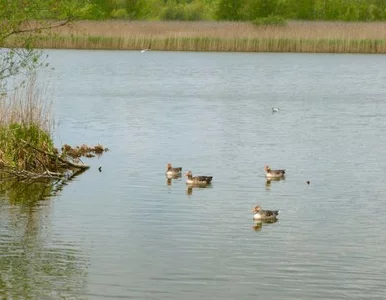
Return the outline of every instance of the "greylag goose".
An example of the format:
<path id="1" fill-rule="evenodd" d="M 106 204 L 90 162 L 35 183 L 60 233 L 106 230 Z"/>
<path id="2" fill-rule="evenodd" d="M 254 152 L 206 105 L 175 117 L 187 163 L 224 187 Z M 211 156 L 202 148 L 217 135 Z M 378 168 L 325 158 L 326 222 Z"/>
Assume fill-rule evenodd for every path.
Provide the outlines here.
<path id="1" fill-rule="evenodd" d="M 265 170 L 265 174 L 267 178 L 284 178 L 285 174 L 285 170 L 284 169 L 280 170 L 272 170 L 267 164 L 264 169 Z"/>
<path id="2" fill-rule="evenodd" d="M 279 213 L 279 211 L 278 210 L 272 211 L 274 210 L 262 210 L 260 206 L 256 206 L 250 211 L 253 213 L 254 213 L 253 219 L 255 220 L 264 221 L 272 221 L 276 220 Z"/>
<path id="3" fill-rule="evenodd" d="M 186 183 L 190 185 L 199 185 L 203 186 L 208 185 L 211 183 L 213 177 L 211 176 L 197 176 L 193 177 L 191 171 L 189 171 L 184 175 L 187 176 L 187 180 Z"/>
<path id="4" fill-rule="evenodd" d="M 171 163 L 168 163 L 167 166 L 166 175 L 173 176 L 180 175 L 182 171 L 182 168 L 181 167 L 175 168 L 172 167 Z"/>

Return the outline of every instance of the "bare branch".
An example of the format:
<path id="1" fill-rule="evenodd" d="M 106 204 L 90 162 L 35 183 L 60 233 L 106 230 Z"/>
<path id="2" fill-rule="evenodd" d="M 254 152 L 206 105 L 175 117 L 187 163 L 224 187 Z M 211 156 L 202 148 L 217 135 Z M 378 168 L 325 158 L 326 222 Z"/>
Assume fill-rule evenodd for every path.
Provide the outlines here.
<path id="1" fill-rule="evenodd" d="M 36 32 L 41 31 L 48 30 L 56 28 L 62 27 L 72 22 L 74 19 L 73 17 L 69 17 L 69 18 L 65 20 L 58 24 L 38 27 L 25 29 L 17 29 L 10 32 L 3 36 L 2 39 L 5 39 L 13 35 L 21 34 L 26 33 Z"/>
<path id="2" fill-rule="evenodd" d="M 40 149 L 35 147 L 26 141 L 25 140 L 21 140 L 23 143 L 35 150 L 46 155 L 59 160 L 61 162 L 74 168 L 83 169 L 87 169 L 91 168 L 87 165 L 81 164 L 77 164 L 64 159 L 54 154 L 49 153 Z"/>

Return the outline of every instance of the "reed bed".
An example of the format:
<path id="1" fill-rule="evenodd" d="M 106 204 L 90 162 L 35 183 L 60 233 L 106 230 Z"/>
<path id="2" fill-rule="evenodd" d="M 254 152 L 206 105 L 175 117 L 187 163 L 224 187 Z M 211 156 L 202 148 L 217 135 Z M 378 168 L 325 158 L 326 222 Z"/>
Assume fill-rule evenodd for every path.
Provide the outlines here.
<path id="1" fill-rule="evenodd" d="M 176 51 L 226 51 L 249 52 L 291 52 L 356 53 L 386 53 L 386 22 L 374 22 L 370 23 L 358 22 L 289 21 L 286 26 L 273 26 L 257 27 L 247 22 L 214 22 L 206 21 L 194 22 L 132 21 L 79 21 L 69 26 L 53 30 L 40 39 L 35 47 L 46 48 L 93 49 L 139 50 L 149 48 L 153 50 Z"/>
<path id="2" fill-rule="evenodd" d="M 87 170 L 90 167 L 75 160 L 82 156 L 95 157 L 94 153 L 99 155 L 108 150 L 99 145 L 92 147 L 84 146 L 73 148 L 68 145 L 60 152 L 54 145 L 52 137 L 53 123 L 52 106 L 45 98 L 47 90 L 40 88 L 36 81 L 35 74 L 30 74 L 26 82 L 8 94 L 1 94 L 0 99 L 0 182 L 4 177 L 27 181 L 44 180 L 54 180 L 63 182 Z"/>
<path id="3" fill-rule="evenodd" d="M 35 126 L 40 129 L 49 134 L 53 131 L 53 122 L 52 103 L 45 99 L 47 91 L 45 88 L 39 87 L 36 81 L 36 78 L 33 74 L 23 85 L 7 95 L 0 96 L 0 129 L 12 124 L 20 124 L 23 126 Z"/>
<path id="4" fill-rule="evenodd" d="M 44 100 L 44 92 L 38 87 L 35 76 L 31 75 L 25 84 L 15 90 L 11 93 L 0 96 L 0 172 L 6 167 L 19 170 L 34 170 L 45 171 L 50 162 L 45 155 L 28 150 L 25 144 L 28 143 L 44 151 L 53 152 L 54 146 L 51 138 L 51 134 L 53 127 L 51 104 Z"/>

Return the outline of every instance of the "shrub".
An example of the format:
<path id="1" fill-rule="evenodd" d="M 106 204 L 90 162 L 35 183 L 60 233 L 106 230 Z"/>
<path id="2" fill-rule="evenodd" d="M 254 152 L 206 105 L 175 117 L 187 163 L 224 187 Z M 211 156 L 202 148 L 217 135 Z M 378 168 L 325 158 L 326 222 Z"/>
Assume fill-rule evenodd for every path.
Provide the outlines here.
<path id="1" fill-rule="evenodd" d="M 52 121 L 51 104 L 47 104 L 41 91 L 36 84 L 35 77 L 32 75 L 23 87 L 14 91 L 13 95 L 0 97 L 0 165 L 4 165 L 21 170 L 44 170 L 48 165 L 47 157 L 40 154 L 35 151 L 30 151 L 31 146 L 50 153 L 54 153 L 54 145 L 51 137 Z"/>
<path id="2" fill-rule="evenodd" d="M 201 20 L 204 18 L 205 8 L 203 4 L 198 2 L 197 3 L 193 2 L 187 5 L 186 6 L 186 19 L 190 21 L 196 21 Z"/>
<path id="3" fill-rule="evenodd" d="M 257 26 L 286 26 L 287 24 L 286 20 L 282 17 L 281 16 L 269 15 L 268 17 L 260 18 L 255 19 L 252 23 Z"/>
<path id="4" fill-rule="evenodd" d="M 122 9 L 114 9 L 111 13 L 111 17 L 117 19 L 124 19 L 129 17 L 129 15 L 126 10 L 127 9 L 120 8 Z"/>
<path id="5" fill-rule="evenodd" d="M 186 20 L 188 19 L 186 7 L 181 3 L 177 3 L 176 0 L 168 0 L 165 7 L 162 10 L 160 14 L 160 19 L 163 20 L 169 21 L 174 20 Z"/>
<path id="6" fill-rule="evenodd" d="M 2 149 L 1 158 L 2 163 L 20 170 L 40 170 L 45 171 L 45 168 L 50 166 L 50 161 L 47 161 L 47 156 L 33 151 L 26 151 L 26 143 L 32 146 L 52 154 L 54 151 L 54 147 L 53 142 L 49 134 L 34 124 L 28 125 L 17 123 L 13 123 L 8 125 L 0 127 L 0 148 Z"/>

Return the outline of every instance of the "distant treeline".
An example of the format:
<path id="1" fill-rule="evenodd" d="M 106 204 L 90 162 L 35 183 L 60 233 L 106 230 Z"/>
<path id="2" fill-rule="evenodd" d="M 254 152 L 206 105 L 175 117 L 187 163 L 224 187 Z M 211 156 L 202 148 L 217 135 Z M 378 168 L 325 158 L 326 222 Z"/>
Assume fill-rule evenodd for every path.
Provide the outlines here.
<path id="1" fill-rule="evenodd" d="M 116 19 L 145 20 L 186 20 L 190 21 L 203 20 L 222 20 L 245 21 L 253 21 L 257 19 L 272 18 L 299 20 L 325 20 L 348 21 L 377 21 L 386 20 L 386 0 L 89 0 L 85 6 L 81 17 L 85 19 L 91 19 L 98 20 L 115 18 Z"/>

